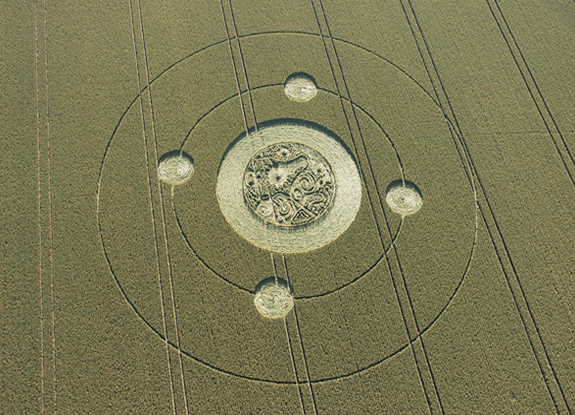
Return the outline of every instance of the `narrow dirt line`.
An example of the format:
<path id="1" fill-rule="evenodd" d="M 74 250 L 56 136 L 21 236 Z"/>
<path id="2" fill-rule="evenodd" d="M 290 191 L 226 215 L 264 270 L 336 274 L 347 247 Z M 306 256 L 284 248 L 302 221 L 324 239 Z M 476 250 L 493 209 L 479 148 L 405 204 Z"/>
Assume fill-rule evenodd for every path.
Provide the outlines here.
<path id="1" fill-rule="evenodd" d="M 48 204 L 49 240 L 50 284 L 50 297 L 51 299 L 50 306 L 52 337 L 52 350 L 53 392 L 54 395 L 53 400 L 54 413 L 57 413 L 58 404 L 57 395 L 58 391 L 57 382 L 56 341 L 55 302 L 55 283 L 54 260 L 53 225 L 53 205 L 52 188 L 51 165 L 51 147 L 50 124 L 49 80 L 48 41 L 48 26 L 47 1 L 44 0 L 43 5 L 44 19 L 43 23 L 44 37 L 44 55 L 45 77 L 46 111 L 45 115 L 46 119 L 45 127 L 47 144 L 46 149 L 47 171 Z"/>
<path id="2" fill-rule="evenodd" d="M 246 110 L 244 104 L 238 70 L 235 60 L 228 23 L 223 0 L 219 0 L 228 43 L 230 55 L 235 76 L 235 80 L 242 113 L 246 136 L 246 140 L 249 136 L 249 131 Z M 232 5 L 231 0 L 228 1 L 230 12 L 231 24 L 237 44 L 239 57 L 241 64 L 243 75 L 245 79 L 247 93 L 255 131 L 258 132 L 258 127 L 254 104 L 248 78 L 246 66 L 238 32 Z M 294 378 L 298 393 L 303 414 L 305 415 L 305 407 L 303 401 L 303 396 L 299 382 L 297 371 L 295 364 L 295 358 L 287 325 L 286 319 L 284 317 L 284 326 L 294 374 Z M 266 231 L 265 236 L 267 246 L 270 253 L 275 282 L 278 283 L 278 274 L 273 254 Z M 285 259 L 285 255 L 281 253 L 285 270 L 287 276 L 287 268 Z M 276 231 L 276 243 L 279 247 L 279 238 Z M 311 386 L 308 373 L 308 386 L 311 392 Z M 305 354 L 303 354 L 305 367 L 307 368 L 307 364 L 305 361 Z M 313 404 L 315 410 L 315 401 Z M 301 345 L 302 349 L 303 352 L 303 345 Z"/>
<path id="3" fill-rule="evenodd" d="M 344 99 L 351 103 L 351 116 L 360 139 L 361 147 L 366 158 L 369 176 L 374 183 L 375 189 L 379 188 L 365 143 L 357 115 L 347 85 L 343 69 L 331 31 L 323 3 L 319 0 L 311 0 L 314 12 L 334 81 L 344 116 L 346 120 L 349 132 L 352 139 L 360 168 L 363 171 L 358 144 L 355 139 L 351 121 L 344 104 Z M 419 378 L 430 414 L 433 406 L 428 388 L 415 349 L 415 344 L 411 341 L 412 335 L 409 326 L 408 316 L 415 326 L 415 330 L 419 332 L 418 324 L 395 245 L 391 247 L 400 270 L 402 285 L 407 297 L 407 305 L 409 310 L 404 309 L 405 305 L 401 298 L 399 286 L 395 280 L 389 256 L 385 255 L 387 266 L 393 281 L 395 296 L 401 311 L 404 327 L 412 353 Z M 383 250 L 386 251 L 381 228 L 375 210 L 375 204 L 367 183 L 366 174 L 362 174 L 364 181 L 368 198 Z M 444 413 L 443 408 L 434 377 L 425 348 L 421 342 L 425 359 L 424 365 L 429 373 L 432 383 L 432 387 L 441 412 Z M 393 241 L 393 234 L 379 193 L 376 189 L 377 201 L 382 212 L 389 235 Z M 329 44 L 333 51 L 333 56 L 330 56 Z M 318 7 L 314 4 L 318 1 Z M 338 75 L 342 79 L 338 81 Z M 322 27 L 322 22 L 325 28 Z"/>
<path id="4" fill-rule="evenodd" d="M 189 415 L 189 406 L 186 387 L 181 348 L 178 326 L 173 284 L 173 278 L 168 239 L 163 196 L 162 187 L 159 175 L 156 174 L 156 180 L 159 196 L 160 212 L 162 220 L 163 237 L 164 241 L 164 247 L 166 254 L 166 260 L 168 271 L 173 316 L 179 365 L 182 390 L 186 415 Z M 159 160 L 158 145 L 155 123 L 155 117 L 153 105 L 151 85 L 146 44 L 141 6 L 140 0 L 137 0 L 139 17 L 139 22 L 142 45 L 147 88 L 148 90 L 148 99 L 151 118 L 151 124 L 154 148 L 155 160 Z"/>
<path id="5" fill-rule="evenodd" d="M 38 254 L 39 262 L 38 266 L 39 272 L 40 319 L 40 373 L 41 395 L 41 413 L 45 415 L 45 384 L 44 339 L 44 289 L 43 262 L 42 257 L 43 253 L 42 244 L 43 239 L 42 228 L 43 223 L 42 218 L 42 205 L 41 196 L 42 192 L 41 169 L 41 149 L 40 130 L 41 126 L 40 103 L 39 57 L 38 22 L 38 0 L 34 1 L 34 26 L 35 48 L 35 65 L 36 109 L 36 129 L 37 151 L 37 177 L 38 199 Z"/>
<path id="6" fill-rule="evenodd" d="M 317 415 L 317 407 L 312 385 L 306 357 L 303 343 L 301 333 L 299 322 L 297 315 L 296 306 L 294 302 L 293 312 L 296 325 L 298 339 L 302 352 L 302 358 L 306 375 L 306 381 L 311 397 L 313 410 L 315 415 Z M 285 273 L 288 287 L 291 287 L 291 285 L 286 259 L 282 253 L 282 259 L 284 267 L 286 274 Z M 291 343 L 287 329 L 287 322 L 286 325 L 286 332 L 288 343 L 290 346 L 290 353 L 292 350 Z M 294 373 L 296 378 L 296 382 L 298 382 L 297 374 L 295 364 L 294 365 Z M 302 410 L 304 409 L 303 400 L 302 402 Z M 292 360 L 294 355 L 292 351 Z M 305 410 L 303 411 L 304 415 L 305 415 Z M 284 316 L 284 321 L 286 319 Z"/>
<path id="7" fill-rule="evenodd" d="M 295 379 L 295 383 L 298 390 L 298 392 L 302 413 L 305 415 L 305 410 L 302 391 L 301 389 L 301 385 L 299 382 L 295 363 L 294 354 L 289 334 L 287 323 L 287 317 L 284 317 L 283 320 L 286 337 L 288 340 L 288 346 L 290 354 L 292 367 L 294 372 Z"/>
<path id="8" fill-rule="evenodd" d="M 164 335 L 167 364 L 170 387 L 172 410 L 174 415 L 176 414 L 175 391 L 173 380 L 173 372 L 172 370 L 166 319 L 165 306 L 165 302 L 163 292 L 163 287 L 161 279 L 161 271 L 159 255 L 159 250 L 157 232 L 154 215 L 154 206 L 149 165 L 148 146 L 145 117 L 144 114 L 140 72 L 138 51 L 132 1 L 128 0 L 134 49 L 137 77 L 139 95 L 140 111 L 145 158 L 146 158 L 147 181 L 150 204 L 150 211 L 153 231 L 157 269 L 159 292 L 162 316 L 162 322 Z"/>
<path id="9" fill-rule="evenodd" d="M 575 188 L 575 160 L 572 153 L 567 144 L 562 132 L 557 123 L 542 93 L 540 88 L 514 35 L 505 16 L 496 0 L 492 0 L 495 7 L 493 7 L 490 0 L 485 0 L 494 19 L 499 29 L 525 85 L 553 143 L 556 150 L 571 181 Z"/>
<path id="10" fill-rule="evenodd" d="M 522 323 L 532 351 L 538 365 L 549 394 L 558 413 L 563 412 L 571 413 L 561 387 L 555 373 L 528 302 L 516 269 L 491 205 L 467 144 L 464 138 L 456 116 L 429 47 L 410 0 L 407 1 L 414 17 L 414 21 L 424 46 L 421 50 L 416 38 L 416 43 L 420 49 L 421 57 L 437 97 L 438 101 L 446 119 L 453 119 L 455 132 L 454 140 L 458 141 L 462 148 L 465 159 L 470 167 L 470 180 L 475 177 L 478 188 L 477 197 L 479 211 L 486 225 L 491 242 L 495 250 L 507 284 Z M 555 395 L 554 386 L 548 382 L 555 383 L 559 389 L 559 393 L 563 399 L 564 408 L 560 410 L 560 400 Z M 486 212 L 479 201 L 480 194 L 485 201 Z M 551 369 L 549 376 L 546 372 L 545 365 Z M 503 249 L 504 257 L 499 254 L 499 249 Z M 539 354 L 538 349 L 542 349 L 544 357 Z M 489 227 L 495 226 L 494 232 Z M 439 86 L 435 88 L 435 81 Z M 501 243 L 496 242 L 497 237 Z M 490 220 L 494 223 L 490 226 Z M 533 329 L 529 327 L 533 324 Z M 531 331 L 535 332 L 535 337 Z M 504 258 L 509 264 L 505 263 Z"/>

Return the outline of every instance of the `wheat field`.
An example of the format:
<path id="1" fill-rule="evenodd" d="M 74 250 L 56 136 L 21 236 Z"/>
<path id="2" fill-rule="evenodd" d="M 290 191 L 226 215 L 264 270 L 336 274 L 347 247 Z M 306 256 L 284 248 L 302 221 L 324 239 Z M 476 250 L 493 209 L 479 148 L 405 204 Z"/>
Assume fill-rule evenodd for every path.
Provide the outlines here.
<path id="1" fill-rule="evenodd" d="M 5 0 L 0 14 L 2 131 L 0 141 L 0 414 L 572 414 L 575 410 L 575 3 L 570 0 L 518 2 L 507 0 L 395 0 L 387 2 L 330 0 L 195 0 L 95 2 L 77 0 L 17 2 Z M 271 144 L 296 150 L 272 153 Z"/>

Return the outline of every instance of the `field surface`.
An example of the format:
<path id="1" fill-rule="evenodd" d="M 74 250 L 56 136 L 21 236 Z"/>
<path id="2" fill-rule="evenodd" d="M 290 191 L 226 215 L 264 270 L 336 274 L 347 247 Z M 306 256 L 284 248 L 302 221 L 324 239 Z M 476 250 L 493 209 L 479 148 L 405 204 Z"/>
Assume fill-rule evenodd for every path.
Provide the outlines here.
<path id="1" fill-rule="evenodd" d="M 355 0 L 216 0 L 30 1 L 4 0 L 0 17 L 0 127 L 0 414 L 575 414 L 575 47 L 575 2 L 568 0 L 397 0 L 387 1 Z M 361 179 L 361 198 L 355 219 L 333 242 L 308 252 L 284 253 L 257 247 L 234 230 L 222 213 L 216 191 L 221 162 L 243 133 L 289 122 L 318 126 L 348 151 Z M 295 306 L 285 318 L 266 319 L 254 307 L 255 287 L 268 277 L 289 281 Z M 158 160 L 171 151 L 183 151 L 193 159 L 194 173 L 188 182 L 174 187 L 158 179 Z M 414 215 L 400 216 L 385 203 L 389 184 L 415 183 L 424 203 Z M 294 73 L 310 74 L 317 85 L 317 95 L 305 103 L 288 99 L 283 84 Z"/>

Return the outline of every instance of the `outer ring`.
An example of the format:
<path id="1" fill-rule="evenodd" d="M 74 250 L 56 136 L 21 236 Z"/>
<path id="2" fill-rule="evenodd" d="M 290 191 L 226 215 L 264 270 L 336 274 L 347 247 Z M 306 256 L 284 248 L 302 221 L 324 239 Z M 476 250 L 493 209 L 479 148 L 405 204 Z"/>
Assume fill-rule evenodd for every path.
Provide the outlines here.
<path id="1" fill-rule="evenodd" d="M 96 213 L 99 235 L 104 257 L 113 278 L 122 296 L 132 310 L 144 323 L 148 328 L 175 350 L 179 350 L 178 346 L 159 331 L 153 325 L 139 310 L 127 294 L 119 279 L 113 266 L 104 240 L 100 201 L 102 190 L 102 181 L 105 169 L 105 164 L 110 152 L 116 134 L 132 107 L 148 87 L 146 85 L 132 100 L 119 119 L 105 148 L 100 166 L 96 195 Z M 458 292 L 467 274 L 474 256 L 478 229 L 476 216 L 476 222 L 475 236 L 466 269 L 460 281 L 449 299 L 431 323 L 420 329 L 418 334 L 397 350 L 366 366 L 342 375 L 313 379 L 309 382 L 315 385 L 338 380 L 348 379 L 378 366 L 387 360 L 407 350 L 410 345 L 431 329 L 436 322 L 451 303 Z M 180 352 L 203 367 L 218 373 L 240 379 L 267 384 L 284 385 L 297 385 L 297 381 L 279 381 L 243 375 L 215 366 L 184 350 Z M 337 42 L 356 47 L 374 56 L 391 65 L 415 83 L 432 102 L 439 108 L 438 102 L 420 83 L 395 64 L 382 56 L 360 45 L 338 38 L 333 38 Z M 213 46 L 224 44 L 225 39 L 191 53 L 168 67 L 153 79 L 151 83 L 155 82 L 165 73 L 178 64 L 197 55 Z M 285 31 L 287 32 L 265 32 L 249 34 L 240 38 L 246 38 L 265 35 L 289 34 L 319 37 L 317 33 Z M 362 111 L 376 123 L 383 130 L 377 121 L 355 102 L 350 102 Z M 449 117 L 444 115 L 445 120 L 451 129 L 454 123 Z M 204 263 L 202 259 L 198 257 L 201 262 L 216 275 L 228 282 L 221 276 Z M 472 193 L 476 193 L 475 184 L 472 180 L 471 185 Z M 463 164 L 462 169 L 469 171 L 469 166 Z M 191 130 L 182 145 L 182 148 L 189 137 Z M 195 252 L 187 240 L 184 235 L 187 244 Z M 323 90 L 329 93 L 335 94 L 333 91 Z M 240 286 L 235 287 L 248 292 Z M 236 94 L 227 99 L 235 98 Z M 375 265 L 381 261 L 382 256 Z M 357 281 L 362 275 L 352 282 Z M 476 214 L 478 208 L 476 203 Z M 212 108 L 218 107 L 221 103 Z"/>
<path id="2" fill-rule="evenodd" d="M 350 225 L 354 220 L 361 203 L 361 181 L 355 160 L 341 142 L 320 127 L 308 122 L 279 121 L 273 125 L 260 128 L 256 131 L 240 136 L 226 153 L 220 165 L 216 187 L 217 198 L 223 215 L 232 228 L 247 240 L 260 248 L 276 252 L 289 253 L 300 253 L 319 248 L 338 238 Z M 317 220 L 305 226 L 293 228 L 285 228 L 266 223 L 254 214 L 244 201 L 242 183 L 246 166 L 253 155 L 265 147 L 282 142 L 293 142 L 303 144 L 319 152 L 329 163 L 335 178 L 336 188 L 333 204 L 325 214 Z"/>

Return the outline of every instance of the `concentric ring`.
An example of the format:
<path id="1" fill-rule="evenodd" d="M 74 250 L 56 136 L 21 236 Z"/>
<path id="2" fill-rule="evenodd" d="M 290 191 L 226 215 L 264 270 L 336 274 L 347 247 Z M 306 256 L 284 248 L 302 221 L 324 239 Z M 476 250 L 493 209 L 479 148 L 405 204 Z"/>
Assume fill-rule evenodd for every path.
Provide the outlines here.
<path id="1" fill-rule="evenodd" d="M 194 238 L 193 232 L 196 228 L 187 226 L 184 214 L 186 210 L 194 206 L 198 202 L 186 203 L 190 196 L 186 191 L 184 196 L 183 189 L 177 189 L 172 196 L 172 208 L 181 236 L 192 253 L 209 271 L 228 284 L 247 293 L 253 293 L 251 286 L 237 282 L 229 271 L 229 266 L 225 271 L 213 263 L 203 251 L 202 246 L 205 242 L 205 238 Z M 309 300 L 331 295 L 358 282 L 377 267 L 385 257 L 396 241 L 400 233 L 403 221 L 393 222 L 393 233 L 389 244 L 385 246 L 385 251 L 380 253 L 364 270 L 356 274 L 346 274 L 350 277 L 336 287 L 297 294 L 294 298 Z M 203 124 L 208 123 L 210 119 L 216 119 L 222 117 L 217 113 L 227 106 L 232 105 L 234 100 L 239 99 L 235 93 L 219 103 L 201 116 L 190 128 L 180 145 L 180 151 L 184 150 L 194 153 L 201 143 L 197 142 L 197 136 L 201 134 L 198 130 L 202 129 Z M 355 102 L 351 102 L 355 109 L 371 123 L 377 131 L 376 136 L 380 136 L 390 154 L 389 163 L 394 166 L 397 172 L 393 177 L 403 176 L 403 169 L 400 157 L 394 143 L 386 131 L 376 118 Z M 253 87 L 253 92 L 269 94 L 275 89 L 278 96 L 281 83 Z M 327 95 L 322 98 L 330 97 L 335 100 L 338 96 L 335 92 L 325 89 L 319 90 Z M 260 128 L 265 127 L 268 123 L 261 123 Z M 293 122 L 296 120 L 283 120 Z M 381 150 L 384 146 L 378 146 Z"/>
<path id="2" fill-rule="evenodd" d="M 145 296 L 140 274 L 137 279 L 132 279 L 130 266 L 145 257 L 137 257 L 136 250 L 129 264 L 122 263 L 116 255 L 120 250 L 125 239 L 119 239 L 120 231 L 128 229 L 129 222 L 116 222 L 116 218 L 119 216 L 115 197 L 125 191 L 114 183 L 115 177 L 109 173 L 117 171 L 115 164 L 121 159 L 118 155 L 119 150 L 124 151 L 122 142 L 130 134 L 118 137 L 113 141 L 117 130 L 126 130 L 137 117 L 128 118 L 134 115 L 129 113 L 134 100 L 120 120 L 106 148 L 102 165 L 98 186 L 98 203 L 102 202 L 102 206 L 98 206 L 98 221 L 105 257 L 122 294 L 134 311 L 160 338 L 164 336 L 154 327 L 158 327 L 153 309 L 148 309 Z M 206 357 L 196 343 L 189 340 L 184 339 L 183 343 L 187 346 L 182 353 L 199 363 L 217 372 L 249 380 L 267 382 L 278 384 L 293 384 L 293 381 L 285 380 L 281 377 L 269 376 L 260 373 L 255 370 L 246 372 L 240 368 L 221 365 L 218 361 Z M 311 383 L 319 383 L 337 379 L 342 379 L 376 366 L 386 359 L 405 349 L 405 342 L 400 346 L 379 352 L 364 362 L 360 362 L 356 369 L 343 370 L 344 374 L 322 373 L 314 373 Z M 459 282 L 437 313 L 433 320 L 423 323 L 418 336 L 427 331 L 443 312 L 459 288 L 462 282 Z M 182 278 L 176 281 L 175 289 L 180 289 L 182 284 L 188 279 L 196 279 L 194 274 L 177 275 Z M 130 170 L 134 183 L 139 183 L 139 172 Z M 181 194 L 193 187 L 194 183 L 190 182 L 179 190 Z M 182 333 L 191 332 L 188 327 L 182 328 Z M 257 85 L 254 89 L 258 88 L 265 89 L 265 85 Z M 374 109 L 362 103 L 368 111 Z M 183 308 L 192 307 L 192 305 L 181 304 Z M 126 243 L 133 244 L 134 240 L 130 238 Z M 225 290 L 234 288 L 221 285 Z M 167 149 L 175 147 L 172 142 Z M 126 196 L 121 201 L 131 200 Z M 198 275 L 198 280 L 207 275 Z M 226 276 L 226 270 L 222 268 L 223 275 Z M 217 281 L 209 275 L 207 279 Z M 175 347 L 172 342 L 166 339 L 171 346 Z M 106 171 L 104 175 L 104 164 L 107 164 Z M 311 304 L 316 301 L 301 302 Z M 393 137 L 397 137 L 396 133 L 392 132 Z M 349 104 L 354 106 L 357 104 L 352 102 Z M 241 293 L 236 297 L 241 299 Z M 387 129 L 388 125 L 382 120 Z M 305 333 L 308 340 L 309 333 Z M 468 265 L 463 274 L 467 272 Z M 138 125 L 134 121 L 132 125 Z M 428 206 L 433 207 L 431 202 Z M 410 339 L 407 344 L 414 340 Z M 428 188 L 421 186 L 424 190 Z M 181 259 L 186 257 L 183 254 Z M 415 219 L 419 220 L 419 216 Z"/>

